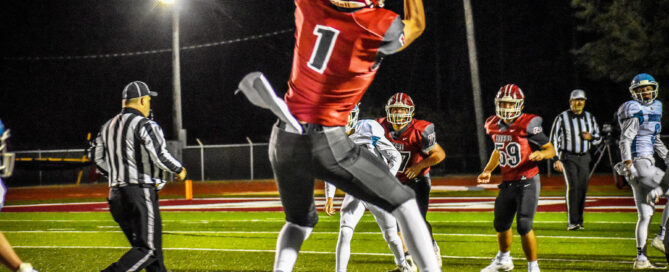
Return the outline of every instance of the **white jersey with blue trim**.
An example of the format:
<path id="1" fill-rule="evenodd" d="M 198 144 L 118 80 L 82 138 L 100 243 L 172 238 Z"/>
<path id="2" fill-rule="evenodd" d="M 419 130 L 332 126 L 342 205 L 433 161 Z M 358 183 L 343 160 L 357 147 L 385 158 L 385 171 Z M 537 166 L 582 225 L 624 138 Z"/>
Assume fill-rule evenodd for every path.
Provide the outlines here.
<path id="1" fill-rule="evenodd" d="M 355 144 L 366 148 L 371 152 L 384 159 L 384 161 L 388 164 L 390 172 L 394 175 L 398 171 L 401 164 L 401 155 L 389 140 L 384 136 L 385 131 L 381 125 L 376 121 L 372 119 L 363 119 L 365 120 L 360 120 L 354 125 L 353 130 L 354 131 L 349 137 Z M 335 192 L 334 185 L 326 182 L 325 189 L 325 193 L 327 197 L 333 197 Z"/>
<path id="2" fill-rule="evenodd" d="M 640 157 L 652 157 L 659 144 L 661 144 L 664 150 L 658 150 L 662 158 L 666 155 L 666 149 L 660 140 L 659 135 L 661 131 L 662 103 L 658 100 L 648 105 L 642 104 L 634 100 L 630 100 L 621 105 L 617 112 L 618 121 L 621 127 L 621 139 L 620 144 L 623 161 L 624 160 Z"/>

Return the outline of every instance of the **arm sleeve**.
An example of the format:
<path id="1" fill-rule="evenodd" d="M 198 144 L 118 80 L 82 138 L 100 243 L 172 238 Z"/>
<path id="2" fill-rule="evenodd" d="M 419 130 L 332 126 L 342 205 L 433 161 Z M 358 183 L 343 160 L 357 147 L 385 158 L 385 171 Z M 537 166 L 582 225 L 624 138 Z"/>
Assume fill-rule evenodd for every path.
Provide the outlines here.
<path id="1" fill-rule="evenodd" d="M 436 135 L 434 125 L 432 123 L 427 126 L 426 126 L 421 135 L 422 136 L 421 143 L 421 149 L 424 154 L 428 154 L 436 144 Z"/>
<path id="2" fill-rule="evenodd" d="M 104 148 L 104 144 L 102 138 L 102 129 L 98 134 L 96 138 L 94 143 L 95 145 L 93 155 L 94 153 L 94 160 L 95 164 L 100 172 L 101 172 L 105 175 L 108 176 L 109 168 L 106 158 Z"/>
<path id="3" fill-rule="evenodd" d="M 139 138 L 142 140 L 144 147 L 150 155 L 152 160 L 159 168 L 176 174 L 180 172 L 182 168 L 182 164 L 177 160 L 168 152 L 165 139 L 161 128 L 153 121 L 147 121 L 139 128 Z"/>
<path id="4" fill-rule="evenodd" d="M 404 24 L 398 15 L 389 28 L 386 32 L 379 48 L 379 53 L 383 56 L 390 55 L 396 53 L 404 44 L 404 34 L 403 30 L 404 28 Z"/>
<path id="5" fill-rule="evenodd" d="M 540 147 L 545 145 L 545 144 L 549 143 L 549 138 L 543 133 L 542 124 L 543 120 L 540 116 L 535 116 L 529 123 L 527 127 L 528 138 L 529 142 L 535 145 Z"/>
<path id="6" fill-rule="evenodd" d="M 559 145 L 561 143 L 562 125 L 563 124 L 562 119 L 562 114 L 559 114 L 555 119 L 552 125 L 551 131 L 550 134 L 550 141 L 553 145 L 555 148 L 557 157 L 559 158 L 560 156 L 560 149 L 561 149 Z"/>
<path id="7" fill-rule="evenodd" d="M 632 156 L 631 147 L 632 143 L 638 132 L 639 128 L 639 119 L 635 118 L 627 118 L 622 122 L 621 127 L 621 133 L 620 137 L 619 146 L 621 153 L 621 159 L 624 161 L 628 160 L 632 160 Z"/>
<path id="8" fill-rule="evenodd" d="M 334 198 L 334 197 L 336 191 L 336 187 L 332 184 L 328 182 L 324 182 L 324 189 L 326 198 Z"/>
<path id="9" fill-rule="evenodd" d="M 387 161 L 390 169 L 390 173 L 394 175 L 397 173 L 401 164 L 401 155 L 387 138 L 381 136 L 377 142 L 376 147 L 380 153 Z"/>
<path id="10" fill-rule="evenodd" d="M 602 139 L 599 128 L 598 124 L 594 115 L 590 114 L 590 117 L 592 121 L 592 138 L 593 136 L 592 143 L 594 145 L 598 145 L 601 143 Z"/>
<path id="11" fill-rule="evenodd" d="M 654 149 L 656 153 L 657 151 L 658 156 L 664 160 L 666 164 L 667 160 L 667 156 L 668 150 L 664 143 L 663 142 L 660 137 L 660 135 L 655 135 L 654 145 Z"/>

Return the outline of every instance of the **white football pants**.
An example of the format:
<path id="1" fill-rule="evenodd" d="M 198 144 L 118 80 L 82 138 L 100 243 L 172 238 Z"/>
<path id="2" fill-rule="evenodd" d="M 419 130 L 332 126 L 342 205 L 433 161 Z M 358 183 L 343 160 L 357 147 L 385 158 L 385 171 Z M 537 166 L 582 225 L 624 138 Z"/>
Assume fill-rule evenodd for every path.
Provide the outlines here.
<path id="1" fill-rule="evenodd" d="M 634 167 L 638 170 L 639 176 L 636 180 L 629 182 L 629 183 L 633 190 L 634 198 L 638 214 L 638 218 L 635 235 L 637 248 L 643 248 L 645 247 L 648 234 L 648 227 L 654 213 L 655 205 L 654 203 L 649 203 L 646 196 L 652 189 L 658 186 L 662 179 L 664 172 L 660 169 L 654 166 L 653 160 L 646 158 L 634 159 Z"/>
<path id="2" fill-rule="evenodd" d="M 343 272 L 347 270 L 347 265 L 350 258 L 350 246 L 354 229 L 362 217 L 366 207 L 373 214 L 386 242 L 394 255 L 395 263 L 398 265 L 403 263 L 405 259 L 401 241 L 398 235 L 397 223 L 393 215 L 374 205 L 367 203 L 348 194 L 346 194 L 341 207 L 340 216 L 340 230 L 336 250 L 336 272 Z"/>

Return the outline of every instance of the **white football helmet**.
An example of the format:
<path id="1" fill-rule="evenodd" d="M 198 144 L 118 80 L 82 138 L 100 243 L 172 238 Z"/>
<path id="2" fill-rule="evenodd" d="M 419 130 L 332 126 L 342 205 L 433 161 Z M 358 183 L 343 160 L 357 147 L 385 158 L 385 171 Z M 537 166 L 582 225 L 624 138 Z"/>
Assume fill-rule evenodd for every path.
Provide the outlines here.
<path id="1" fill-rule="evenodd" d="M 385 108 L 387 116 L 387 121 L 392 124 L 397 125 L 404 125 L 410 123 L 414 114 L 415 106 L 410 96 L 402 92 L 398 92 L 390 97 L 388 101 Z M 392 108 L 403 108 L 409 110 L 405 113 L 392 113 Z"/>
<path id="2" fill-rule="evenodd" d="M 346 125 L 345 128 L 347 133 L 349 133 L 354 127 L 358 120 L 359 114 L 359 104 L 354 107 L 354 108 L 349 114 L 348 120 Z"/>
<path id="3" fill-rule="evenodd" d="M 6 140 L 10 137 L 10 132 L 8 128 L 6 131 L 3 124 L 0 120 L 0 177 L 7 177 L 11 176 L 14 167 L 15 157 L 14 153 L 7 152 L 6 144 Z"/>
<path id="4" fill-rule="evenodd" d="M 500 88 L 495 98 L 496 114 L 499 118 L 504 119 L 515 119 L 521 115 L 524 104 L 524 100 L 525 96 L 521 89 L 515 84 L 506 84 Z M 505 102 L 514 104 L 513 106 L 508 108 L 501 105 Z"/>

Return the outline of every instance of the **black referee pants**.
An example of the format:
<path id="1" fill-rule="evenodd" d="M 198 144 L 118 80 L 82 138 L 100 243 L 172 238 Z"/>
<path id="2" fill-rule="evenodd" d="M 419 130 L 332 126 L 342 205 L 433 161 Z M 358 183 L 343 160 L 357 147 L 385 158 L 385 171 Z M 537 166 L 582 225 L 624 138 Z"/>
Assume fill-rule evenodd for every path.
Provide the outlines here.
<path id="1" fill-rule="evenodd" d="M 580 155 L 563 151 L 560 160 L 563 166 L 563 173 L 566 185 L 566 201 L 568 217 L 568 224 L 572 225 L 577 224 L 583 225 L 583 217 L 586 200 L 586 195 L 589 182 L 589 165 L 592 157 L 587 153 Z"/>
<path id="2" fill-rule="evenodd" d="M 145 268 L 147 272 L 163 272 L 167 271 L 164 265 L 162 250 L 162 226 L 159 208 L 158 195 L 156 189 L 152 186 L 145 188 L 134 185 L 117 188 L 111 188 L 108 201 L 110 211 L 114 219 L 119 225 L 132 247 L 129 251 L 124 254 L 118 261 L 112 264 L 103 271 L 139 271 Z"/>
<path id="3" fill-rule="evenodd" d="M 416 196 L 416 200 L 420 211 L 423 218 L 427 226 L 431 236 L 432 236 L 432 228 L 431 224 L 427 221 L 426 216 L 429 206 L 429 196 L 431 189 L 431 180 L 429 176 L 421 176 L 413 179 L 409 181 L 406 185 L 411 188 L 414 192 Z"/>

